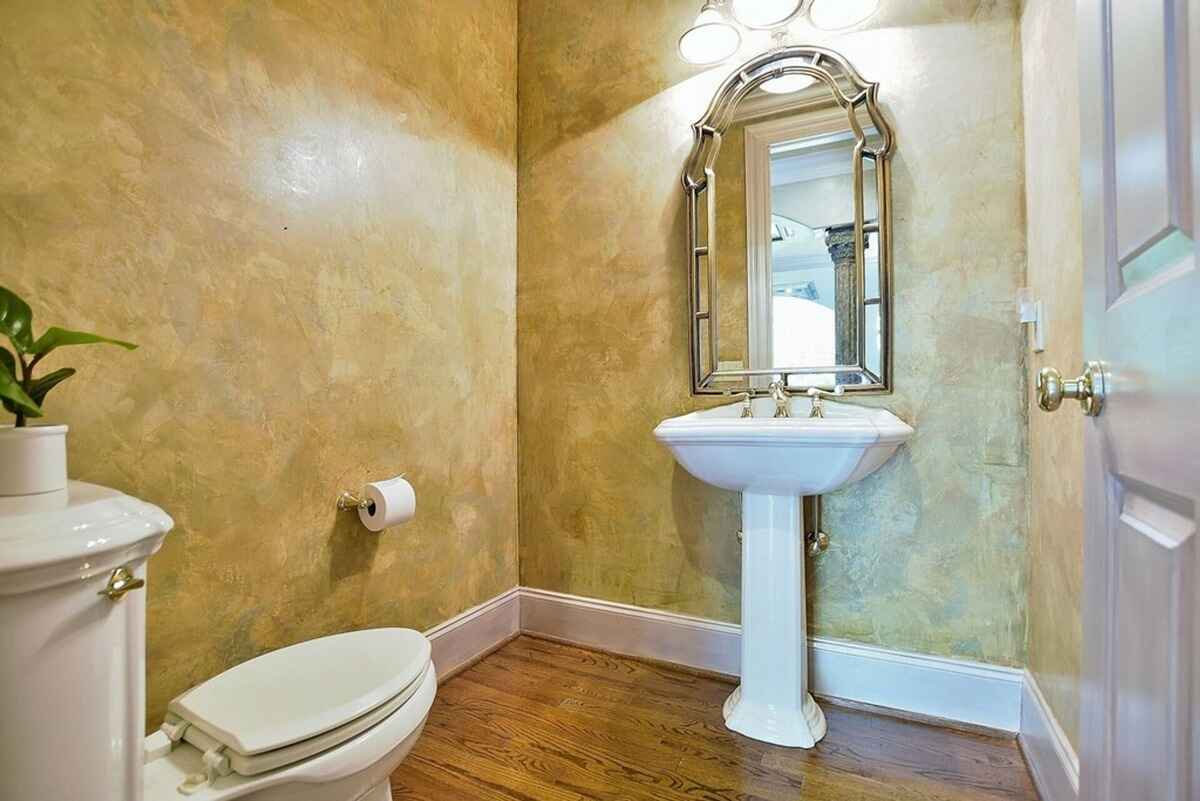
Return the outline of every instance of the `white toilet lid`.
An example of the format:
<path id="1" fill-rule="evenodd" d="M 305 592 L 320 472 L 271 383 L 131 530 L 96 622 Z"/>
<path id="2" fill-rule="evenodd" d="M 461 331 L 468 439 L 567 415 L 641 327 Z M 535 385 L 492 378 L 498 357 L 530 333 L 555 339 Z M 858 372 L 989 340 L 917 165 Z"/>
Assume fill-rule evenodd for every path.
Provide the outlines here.
<path id="1" fill-rule="evenodd" d="M 267 653 L 234 667 L 171 700 L 167 710 L 239 754 L 249 756 L 278 749 L 314 737 L 355 720 L 397 697 L 422 677 L 431 659 L 430 642 L 417 631 L 397 628 L 379 628 L 345 633 L 311 640 Z"/>

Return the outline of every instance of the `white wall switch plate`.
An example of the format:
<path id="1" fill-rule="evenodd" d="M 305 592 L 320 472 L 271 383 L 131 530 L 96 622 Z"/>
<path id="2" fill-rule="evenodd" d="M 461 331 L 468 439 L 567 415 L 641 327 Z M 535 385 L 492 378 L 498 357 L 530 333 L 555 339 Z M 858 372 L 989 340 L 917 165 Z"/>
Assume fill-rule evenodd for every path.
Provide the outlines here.
<path id="1" fill-rule="evenodd" d="M 1017 295 L 1017 305 L 1019 324 L 1032 326 L 1031 343 L 1033 352 L 1038 353 L 1045 351 L 1046 319 L 1043 301 L 1034 298 L 1032 292 L 1029 288 L 1020 288 Z"/>

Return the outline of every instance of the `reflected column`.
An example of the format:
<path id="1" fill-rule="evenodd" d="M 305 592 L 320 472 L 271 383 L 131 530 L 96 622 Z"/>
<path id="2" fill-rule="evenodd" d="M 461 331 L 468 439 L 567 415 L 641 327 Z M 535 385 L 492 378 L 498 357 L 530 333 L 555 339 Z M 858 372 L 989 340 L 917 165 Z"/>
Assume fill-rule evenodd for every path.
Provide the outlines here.
<path id="1" fill-rule="evenodd" d="M 826 228 L 825 243 L 834 267 L 835 285 L 834 311 L 835 315 L 835 355 L 838 364 L 858 364 L 858 297 L 854 223 L 847 223 Z"/>

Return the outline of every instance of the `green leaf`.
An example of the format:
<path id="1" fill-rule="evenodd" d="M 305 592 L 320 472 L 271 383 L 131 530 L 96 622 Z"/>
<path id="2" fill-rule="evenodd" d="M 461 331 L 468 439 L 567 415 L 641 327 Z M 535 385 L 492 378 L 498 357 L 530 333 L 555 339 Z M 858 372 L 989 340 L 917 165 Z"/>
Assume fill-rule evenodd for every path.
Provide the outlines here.
<path id="1" fill-rule="evenodd" d="M 77 371 L 73 368 L 61 368 L 31 382 L 28 392 L 29 397 L 36 403 L 41 405 L 47 393 L 61 382 L 73 376 Z"/>
<path id="2" fill-rule="evenodd" d="M 14 414 L 19 410 L 29 417 L 42 417 L 42 412 L 38 404 L 23 390 L 15 377 L 15 360 L 12 354 L 6 349 L 0 348 L 0 361 L 6 369 L 0 369 L 0 399 L 5 409 Z"/>
<path id="3" fill-rule="evenodd" d="M 127 342 L 109 338 L 90 333 L 68 330 L 57 327 L 51 327 L 33 343 L 29 352 L 35 355 L 44 355 L 61 346 L 103 343 L 112 344 L 130 350 L 136 349 L 137 345 Z"/>
<path id="4" fill-rule="evenodd" d="M 18 377 L 17 372 L 17 364 L 14 355 L 5 348 L 0 347 L 0 368 L 4 368 L 15 381 Z"/>
<path id="5" fill-rule="evenodd" d="M 32 321 L 32 313 L 30 307 L 19 297 L 5 287 L 0 286 L 0 333 L 8 337 L 18 352 L 28 353 L 33 346 Z"/>

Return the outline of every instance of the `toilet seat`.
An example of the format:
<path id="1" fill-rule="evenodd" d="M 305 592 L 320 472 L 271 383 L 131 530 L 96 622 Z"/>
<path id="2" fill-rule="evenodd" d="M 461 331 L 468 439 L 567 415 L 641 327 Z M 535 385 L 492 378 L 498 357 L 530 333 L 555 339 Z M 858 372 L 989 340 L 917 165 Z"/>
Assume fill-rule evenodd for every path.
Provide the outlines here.
<path id="1" fill-rule="evenodd" d="M 236 666 L 180 695 L 169 704 L 167 717 L 161 729 L 173 742 L 186 741 L 202 752 L 208 781 L 234 773 L 247 777 L 289 766 L 335 747 L 373 728 L 401 707 L 417 692 L 431 667 L 429 641 L 417 632 L 396 627 L 349 632 L 299 643 L 263 655 Z"/>
<path id="2" fill-rule="evenodd" d="M 203 752 L 184 741 L 169 751 L 149 756 L 143 770 L 143 796 L 146 801 L 292 801 L 318 798 L 322 801 L 348 801 L 359 798 L 366 789 L 386 780 L 418 738 L 435 697 L 437 682 L 434 666 L 430 664 L 410 699 L 376 725 L 340 745 L 282 768 L 250 776 L 231 773 L 186 794 L 179 789 L 194 774 L 204 771 Z"/>

